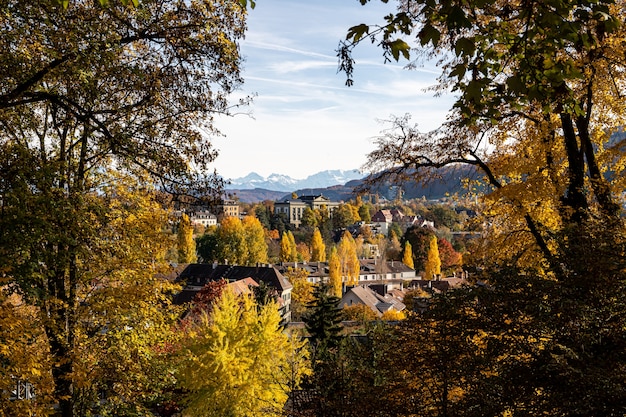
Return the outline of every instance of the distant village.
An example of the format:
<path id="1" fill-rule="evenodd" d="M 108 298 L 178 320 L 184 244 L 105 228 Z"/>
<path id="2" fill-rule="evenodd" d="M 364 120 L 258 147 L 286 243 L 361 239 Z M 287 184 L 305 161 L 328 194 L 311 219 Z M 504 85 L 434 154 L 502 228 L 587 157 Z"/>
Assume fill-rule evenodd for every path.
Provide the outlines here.
<path id="1" fill-rule="evenodd" d="M 423 306 L 430 295 L 447 291 L 467 283 L 468 273 L 459 268 L 448 276 L 439 274 L 431 277 L 422 276 L 424 271 L 417 271 L 398 260 L 387 260 L 376 244 L 365 244 L 368 249 L 362 252 L 368 255 L 359 258 L 358 281 L 356 285 L 343 285 L 340 307 L 362 305 L 371 310 L 377 318 L 389 312 L 398 313 L 406 312 L 407 306 L 403 303 L 405 292 L 418 290 L 423 299 L 420 303 L 411 303 L 411 309 L 418 309 Z M 284 275 L 290 269 L 300 269 L 306 271 L 308 283 L 316 284 L 329 282 L 329 261 L 260 263 L 254 266 L 230 264 L 216 260 L 211 263 L 195 263 L 178 265 L 176 280 L 184 284 L 184 288 L 176 297 L 175 302 L 179 304 L 190 302 L 207 283 L 225 279 L 237 293 L 250 291 L 248 287 L 263 283 L 275 289 L 284 323 L 290 323 L 292 319 L 291 303 L 293 286 Z M 394 224 L 403 231 L 413 227 L 425 228 L 435 232 L 435 222 L 416 215 L 404 215 L 400 208 L 378 209 L 368 222 L 360 221 L 345 228 L 355 237 L 364 225 L 374 234 L 387 236 Z M 292 229 L 299 229 L 306 208 L 314 210 L 325 209 L 331 214 L 344 203 L 333 201 L 321 195 L 294 196 L 273 202 L 274 214 L 285 216 Z M 189 213 L 191 224 L 202 228 L 219 227 L 221 218 L 234 217 L 243 218 L 246 214 L 237 200 L 223 199 L 213 212 L 205 209 Z"/>

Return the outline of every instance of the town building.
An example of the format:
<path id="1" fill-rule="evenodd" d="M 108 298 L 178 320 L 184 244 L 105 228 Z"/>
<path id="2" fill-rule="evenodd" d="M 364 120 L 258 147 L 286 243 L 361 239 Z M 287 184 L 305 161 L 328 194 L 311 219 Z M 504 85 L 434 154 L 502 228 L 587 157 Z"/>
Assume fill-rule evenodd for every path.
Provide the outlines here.
<path id="1" fill-rule="evenodd" d="M 239 205 L 237 201 L 228 199 L 224 199 L 216 206 L 218 216 L 221 218 L 226 217 L 239 217 L 240 213 L 240 209 Z"/>
<path id="2" fill-rule="evenodd" d="M 341 203 L 332 201 L 328 198 L 322 195 L 310 195 L 306 196 L 302 196 L 294 199 L 287 199 L 280 201 L 276 201 L 274 204 L 274 214 L 283 214 L 286 216 L 289 223 L 297 228 L 301 225 L 303 212 L 307 207 L 313 210 L 327 209 L 331 218 L 333 212 Z"/>
<path id="3" fill-rule="evenodd" d="M 217 226 L 217 216 L 208 211 L 199 211 L 190 214 L 190 220 L 193 225 L 201 225 L 205 227 L 213 226 Z"/>
<path id="4" fill-rule="evenodd" d="M 242 280 L 251 279 L 258 283 L 263 282 L 274 290 L 275 299 L 279 306 L 282 319 L 284 323 L 291 321 L 291 297 L 292 285 L 276 268 L 270 265 L 250 266 L 227 265 L 214 263 L 212 264 L 189 264 L 178 276 L 177 281 L 183 283 L 183 290 L 175 296 L 174 301 L 177 304 L 183 304 L 192 301 L 195 296 L 202 288 L 206 283 L 223 279 L 231 283 Z"/>

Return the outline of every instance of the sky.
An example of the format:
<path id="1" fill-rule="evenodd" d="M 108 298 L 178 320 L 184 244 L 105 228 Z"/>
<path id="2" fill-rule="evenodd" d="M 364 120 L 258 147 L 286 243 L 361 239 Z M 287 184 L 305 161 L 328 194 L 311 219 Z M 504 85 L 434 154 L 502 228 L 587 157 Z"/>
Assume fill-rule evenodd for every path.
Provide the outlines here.
<path id="1" fill-rule="evenodd" d="M 227 179 L 239 178 L 253 172 L 266 177 L 273 173 L 283 174 L 299 180 L 323 170 L 361 170 L 369 152 L 375 149 L 373 139 L 389 126 L 383 122 L 393 115 L 400 116 L 410 112 L 412 124 L 416 122 L 421 132 L 432 130 L 442 123 L 452 103 L 449 97 L 436 97 L 427 88 L 435 85 L 438 72 L 434 65 L 428 64 L 413 70 L 404 69 L 405 62 L 385 64 L 381 50 L 367 42 L 358 47 L 354 56 L 356 62 L 353 87 L 345 86 L 345 74 L 338 73 L 337 48 L 340 40 L 344 39 L 348 28 L 361 23 L 380 23 L 384 15 L 393 11 L 393 2 L 386 4 L 376 0 L 363 7 L 358 0 L 257 0 L 255 9 L 249 11 L 246 39 L 241 42 L 241 52 L 244 57 L 243 70 L 244 85 L 233 98 L 254 94 L 253 104 L 233 117 L 219 117 L 216 126 L 225 136 L 210 138 L 220 153 L 214 165 L 220 175 Z"/>

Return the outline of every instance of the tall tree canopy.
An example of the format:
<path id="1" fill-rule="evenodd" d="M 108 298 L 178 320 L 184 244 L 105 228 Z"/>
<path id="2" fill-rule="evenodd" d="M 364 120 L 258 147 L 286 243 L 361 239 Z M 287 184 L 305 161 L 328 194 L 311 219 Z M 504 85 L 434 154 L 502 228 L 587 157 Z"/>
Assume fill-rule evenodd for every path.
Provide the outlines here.
<path id="1" fill-rule="evenodd" d="M 188 333 L 180 352 L 181 364 L 178 377 L 186 393 L 186 409 L 183 415 L 204 416 L 268 416 L 279 415 L 291 389 L 298 386 L 299 379 L 308 367 L 305 357 L 298 353 L 302 348 L 302 344 L 292 343 L 280 324 L 281 318 L 275 303 L 258 306 L 252 297 L 244 296 L 237 297 L 227 286 L 216 302 L 210 315 L 205 315 Z M 297 376 L 282 370 L 297 370 Z"/>
<path id="2" fill-rule="evenodd" d="M 31 2 L 8 0 L 0 5 L 0 197 L 3 206 L 0 215 L 0 259 L 9 289 L 22 295 L 28 304 L 35 306 L 48 343 L 58 415 L 85 415 L 79 408 L 80 389 L 77 352 L 104 328 L 82 332 L 82 326 L 97 323 L 81 316 L 83 310 L 100 308 L 90 297 L 118 288 L 123 273 L 131 287 L 144 283 L 160 264 L 158 251 L 152 248 L 153 234 L 162 226 L 124 230 L 117 218 L 128 216 L 128 228 L 138 217 L 132 204 L 118 206 L 113 216 L 111 203 L 120 191 L 112 188 L 110 183 L 133 177 L 139 180 L 131 187 L 140 195 L 152 180 L 158 181 L 159 190 L 179 195 L 192 189 L 209 192 L 221 184 L 211 175 L 210 164 L 217 154 L 204 135 L 215 133 L 213 115 L 229 111 L 228 95 L 241 84 L 238 42 L 245 31 L 245 10 L 238 1 L 183 2 L 170 0 L 142 0 L 136 8 L 114 2 L 103 8 L 98 2 L 74 1 L 64 9 L 54 0 Z M 145 242 L 124 255 L 120 242 L 140 232 L 147 233 Z M 110 320 L 130 320 L 121 311 Z M 106 324 L 112 335 L 118 323 Z M 101 311 L 111 313 L 118 310 L 111 306 Z M 133 259 L 138 247 L 145 252 Z M 129 392 L 120 392 L 118 398 L 130 396 Z"/>
<path id="3" fill-rule="evenodd" d="M 475 2 L 419 0 L 402 4 L 396 13 L 387 16 L 385 24 L 377 27 L 362 25 L 351 28 L 346 43 L 339 48 L 344 70 L 351 76 L 353 66 L 349 51 L 365 38 L 380 39 L 385 54 L 391 59 L 411 56 L 410 36 L 414 34 L 417 45 L 428 57 L 438 59 L 442 69 L 439 88 L 452 90 L 458 98 L 445 126 L 433 132 L 422 134 L 404 117 L 393 119 L 391 130 L 378 139 L 378 148 L 369 155 L 369 164 L 374 171 L 401 177 L 407 174 L 419 178 L 430 174 L 427 168 L 459 163 L 471 164 L 482 169 L 492 189 L 490 211 L 502 214 L 494 221 L 492 243 L 511 247 L 520 262 L 537 265 L 536 259 L 544 259 L 540 266 L 559 276 L 567 273 L 567 259 L 556 259 L 578 238 L 556 241 L 554 231 L 580 234 L 590 216 L 601 216 L 609 221 L 616 221 L 620 208 L 615 196 L 623 189 L 622 173 L 623 167 L 622 134 L 618 134 L 626 122 L 623 101 L 626 59 L 621 44 L 624 37 L 624 1 L 567 2 L 563 1 L 535 3 L 499 1 Z"/>

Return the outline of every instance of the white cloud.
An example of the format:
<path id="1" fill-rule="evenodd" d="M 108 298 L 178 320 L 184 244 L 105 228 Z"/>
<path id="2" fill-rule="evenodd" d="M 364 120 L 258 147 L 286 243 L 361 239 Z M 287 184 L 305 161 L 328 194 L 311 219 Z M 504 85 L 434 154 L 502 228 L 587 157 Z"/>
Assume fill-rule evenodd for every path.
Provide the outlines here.
<path id="1" fill-rule="evenodd" d="M 384 64 L 380 49 L 365 44 L 356 51 L 355 86 L 345 87 L 345 74 L 338 74 L 335 49 L 349 27 L 362 22 L 379 21 L 390 6 L 373 2 L 362 8 L 356 0 L 318 0 L 312 2 L 273 0 L 259 3 L 249 16 L 249 31 L 242 45 L 242 53 L 246 58 L 243 74 L 245 81 L 242 91 L 237 92 L 236 98 L 252 93 L 259 93 L 249 110 L 253 116 L 217 117 L 217 127 L 228 137 L 211 139 L 221 153 L 214 165 L 219 173 L 228 178 L 239 177 L 253 171 L 265 176 L 275 172 L 301 179 L 320 170 L 360 168 L 373 148 L 372 139 L 386 127 L 378 121 L 393 115 L 413 114 L 413 120 L 424 130 L 430 130 L 442 123 L 451 104 L 451 98 L 433 98 L 433 92 L 425 90 L 435 83 L 438 72 L 432 65 L 410 71 L 403 69 L 403 64 Z"/>

